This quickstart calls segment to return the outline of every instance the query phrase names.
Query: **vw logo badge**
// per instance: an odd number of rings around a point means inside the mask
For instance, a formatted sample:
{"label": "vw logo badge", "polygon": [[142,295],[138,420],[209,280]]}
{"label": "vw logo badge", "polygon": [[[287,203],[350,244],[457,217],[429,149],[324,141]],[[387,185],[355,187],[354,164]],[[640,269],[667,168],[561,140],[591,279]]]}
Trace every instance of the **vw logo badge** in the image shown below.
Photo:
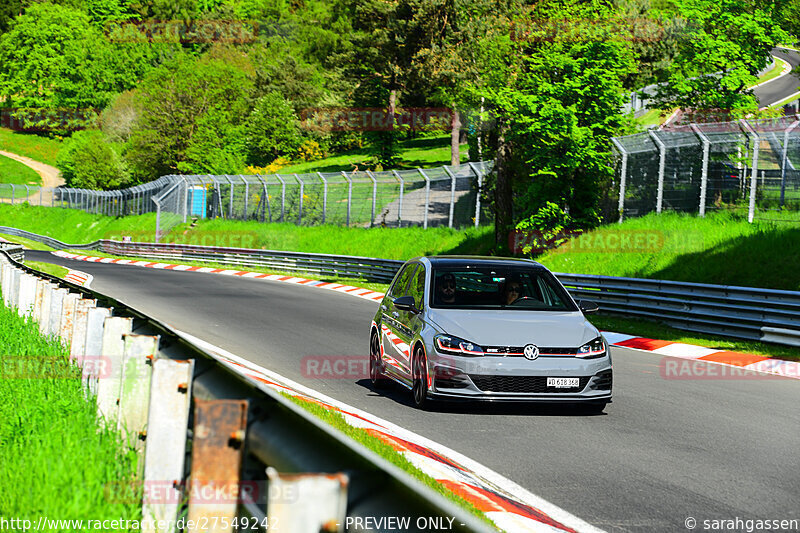
{"label": "vw logo badge", "polygon": [[536,345],[528,344],[523,348],[523,353],[526,358],[530,360],[535,360],[539,355],[539,349]]}

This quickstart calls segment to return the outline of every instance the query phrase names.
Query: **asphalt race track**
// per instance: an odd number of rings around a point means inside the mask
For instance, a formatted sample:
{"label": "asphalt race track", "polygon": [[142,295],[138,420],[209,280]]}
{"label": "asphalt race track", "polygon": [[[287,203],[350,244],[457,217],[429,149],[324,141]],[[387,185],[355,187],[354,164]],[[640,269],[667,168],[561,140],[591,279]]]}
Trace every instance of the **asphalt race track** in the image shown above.
{"label": "asphalt race track", "polygon": [[[769,82],[764,85],[753,90],[755,95],[759,101],[759,106],[764,107],[783,100],[796,93],[800,92],[800,80],[796,73],[792,72],[787,75]],[[774,49],[771,54],[790,63],[793,70],[800,64],[800,53],[788,50],[780,49]]]}
{"label": "asphalt race track", "polygon": [[602,416],[586,416],[570,410],[530,406],[445,405],[438,412],[421,412],[410,407],[410,393],[391,386],[386,394],[375,394],[366,379],[321,379],[303,376],[300,359],[308,355],[367,355],[369,323],[378,304],[343,294],[284,283],[214,275],[65,260],[44,252],[26,251],[26,259],[61,264],[93,274],[93,287],[167,323],[326,394],[391,421],[463,453],[597,527],[611,531],[686,531],[685,519],[694,517],[701,531],[704,519],[800,519],[800,416],[798,412],[800,381],[780,378],[748,379],[664,379],[660,367],[662,356],[613,347],[615,399]]}

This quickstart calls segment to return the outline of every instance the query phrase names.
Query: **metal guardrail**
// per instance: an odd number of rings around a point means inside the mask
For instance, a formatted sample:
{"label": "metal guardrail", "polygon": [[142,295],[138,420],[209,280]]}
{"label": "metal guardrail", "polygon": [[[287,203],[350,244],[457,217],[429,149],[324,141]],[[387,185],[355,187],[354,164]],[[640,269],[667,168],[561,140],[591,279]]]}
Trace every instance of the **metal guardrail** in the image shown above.
{"label": "metal guardrail", "polygon": [[14,243],[10,243],[0,242],[0,250],[4,251],[12,258],[16,261],[21,262],[24,258],[24,248],[20,245]]}
{"label": "metal guardrail", "polygon": [[[177,384],[177,392],[190,390],[194,426],[187,432],[194,441],[189,467],[191,482],[232,480],[243,486],[251,483],[263,490],[268,466],[285,473],[346,473],[346,517],[411,516],[409,531],[420,531],[417,517],[451,517],[454,531],[494,531],[488,525],[376,454],[357,444],[270,388],[246,379],[221,362],[218,358],[192,343],[161,322],[109,296],[29,268],[12,258],[4,248],[0,253],[0,280],[4,301],[21,314],[36,317],[38,311],[47,307],[40,301],[60,302],[52,305],[47,328],[52,327],[53,317],[61,317],[52,330],[64,337],[65,325],[76,333],[81,323],[87,339],[78,360],[92,353],[88,345],[90,337],[103,338],[103,356],[107,339],[119,333],[109,320],[128,320],[127,334],[116,335],[124,340],[126,358],[122,368],[127,372],[133,360],[127,359],[129,344],[152,339],[154,350],[148,357],[141,353],[143,364],[152,368],[149,419],[137,438],[146,445],[164,436],[164,425],[153,422],[156,385],[155,370],[163,360],[190,365],[191,382]],[[246,416],[242,428],[229,435],[227,427],[236,428],[243,411],[235,409],[232,417],[199,417],[209,400],[225,407],[223,400],[241,400]],[[263,501],[238,501],[235,516],[255,519],[262,523],[266,516]],[[90,325],[77,317],[78,301],[93,309],[102,309],[98,332],[88,333]],[[144,509],[172,522],[176,519],[175,508],[144,502]],[[186,427],[168,426],[169,434],[180,443],[177,450],[182,461],[185,450]],[[197,441],[216,432],[222,433],[221,445],[209,454]],[[209,524],[230,502],[215,501],[202,510]],[[228,470],[219,467],[220,456],[231,453],[243,456]],[[144,449],[144,483],[146,488],[150,454],[164,451]],[[169,487],[155,487],[161,491],[181,486],[183,479],[161,477],[169,482]],[[216,532],[234,531],[233,527],[213,524]],[[370,523],[362,520],[365,532],[374,530]],[[189,499],[189,517],[194,512]],[[206,461],[197,460],[205,452]],[[307,501],[311,508],[319,502]],[[185,423],[190,421],[187,408]],[[296,491],[291,498],[301,498]],[[143,405],[149,404],[145,394]]]}
{"label": "metal guardrail", "polygon": [[[659,320],[680,329],[710,334],[796,346],[800,346],[800,292],[779,290],[595,275],[555,273],[575,299],[588,299],[596,301],[602,311]],[[36,240],[55,248],[98,249],[108,253],[153,259],[203,261],[242,267],[259,267],[290,271],[363,278],[388,283],[404,261],[373,258],[235,248],[219,248],[189,245],[98,241],[83,245],[72,245],[13,228],[0,227],[0,232]]]}

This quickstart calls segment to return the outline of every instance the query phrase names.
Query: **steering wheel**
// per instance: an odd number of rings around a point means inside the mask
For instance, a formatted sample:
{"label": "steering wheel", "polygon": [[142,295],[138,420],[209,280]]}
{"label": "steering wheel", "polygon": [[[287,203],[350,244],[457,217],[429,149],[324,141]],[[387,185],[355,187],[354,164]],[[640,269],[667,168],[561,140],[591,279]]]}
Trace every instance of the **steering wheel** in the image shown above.
{"label": "steering wheel", "polygon": [[527,296],[521,296],[519,297],[507,305],[513,305],[521,301],[528,300],[533,300],[534,298]]}

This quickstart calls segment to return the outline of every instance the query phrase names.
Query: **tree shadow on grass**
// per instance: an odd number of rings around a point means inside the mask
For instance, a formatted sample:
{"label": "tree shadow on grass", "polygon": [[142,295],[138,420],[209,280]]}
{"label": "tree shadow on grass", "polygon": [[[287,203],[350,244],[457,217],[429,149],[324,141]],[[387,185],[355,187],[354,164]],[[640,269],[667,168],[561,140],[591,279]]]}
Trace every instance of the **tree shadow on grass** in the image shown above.
{"label": "tree shadow on grass", "polygon": [[771,229],[732,239],[712,249],[699,252],[677,255],[670,265],[650,274],[650,278],[727,285],[756,287],[800,291],[800,227],[778,226]]}

